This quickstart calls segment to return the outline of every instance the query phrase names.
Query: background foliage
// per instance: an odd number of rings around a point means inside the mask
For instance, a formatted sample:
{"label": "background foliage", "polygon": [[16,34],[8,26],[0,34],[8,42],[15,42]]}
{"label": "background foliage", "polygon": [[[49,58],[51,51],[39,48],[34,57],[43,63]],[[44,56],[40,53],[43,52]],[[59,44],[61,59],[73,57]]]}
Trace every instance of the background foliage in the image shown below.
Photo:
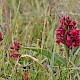
{"label": "background foliage", "polygon": [[[70,16],[72,19],[77,20],[78,24],[78,28],[80,29],[80,0],[7,0],[7,9],[8,13],[9,25],[11,30],[12,40],[14,43],[14,40],[18,39],[22,44],[22,46],[20,52],[22,56],[20,59],[20,61],[13,59],[9,57],[9,47],[10,45],[9,40],[9,36],[8,36],[5,22],[5,18],[4,14],[3,5],[1,1],[0,2],[0,23],[4,29],[5,36],[4,37],[4,41],[0,42],[1,46],[0,47],[0,80],[26,80],[26,79],[23,74],[23,72],[25,72],[29,73],[29,80],[79,80],[80,78],[80,47],[74,48],[71,52],[70,50],[70,55],[69,59],[66,59],[66,54],[65,47],[63,44],[59,45],[55,43],[55,31],[59,24],[59,19],[61,16],[66,14]],[[29,55],[31,56],[26,56]],[[5,47],[7,48],[4,48]]]}

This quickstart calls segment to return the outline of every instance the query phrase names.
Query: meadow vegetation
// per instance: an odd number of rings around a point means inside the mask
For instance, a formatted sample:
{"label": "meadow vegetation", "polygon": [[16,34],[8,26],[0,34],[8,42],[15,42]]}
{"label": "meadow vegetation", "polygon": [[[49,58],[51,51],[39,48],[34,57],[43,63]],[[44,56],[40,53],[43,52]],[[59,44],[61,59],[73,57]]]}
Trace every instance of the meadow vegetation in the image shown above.
{"label": "meadow vegetation", "polygon": [[76,21],[77,23],[77,28],[79,31],[79,41],[80,39],[80,0],[0,0],[0,80],[80,80],[80,44],[79,42],[79,46],[73,47],[69,47],[68,51],[64,43],[57,44],[56,41],[56,32],[57,28],[60,24],[60,18],[64,15],[68,15],[71,19]]}

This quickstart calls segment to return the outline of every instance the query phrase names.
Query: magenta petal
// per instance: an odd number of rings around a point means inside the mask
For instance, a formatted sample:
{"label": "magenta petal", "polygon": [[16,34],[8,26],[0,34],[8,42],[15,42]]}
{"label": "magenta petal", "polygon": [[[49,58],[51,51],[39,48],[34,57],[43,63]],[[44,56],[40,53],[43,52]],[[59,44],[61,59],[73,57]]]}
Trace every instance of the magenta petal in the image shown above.
{"label": "magenta petal", "polygon": [[74,37],[78,36],[80,32],[80,30],[72,29],[74,30],[71,30],[69,34]]}
{"label": "magenta petal", "polygon": [[22,44],[17,40],[15,42],[14,40],[14,45],[19,46]]}
{"label": "magenta petal", "polygon": [[21,44],[17,39],[15,42],[14,40],[14,47],[16,51],[19,51]]}
{"label": "magenta petal", "polygon": [[76,26],[76,21],[75,20],[71,21],[72,22],[68,25],[73,27]]}
{"label": "magenta petal", "polygon": [[65,21],[65,17],[64,15],[61,19],[60,17],[60,23],[64,23]]}
{"label": "magenta petal", "polygon": [[14,49],[14,46],[10,46],[10,49]]}
{"label": "magenta petal", "polygon": [[58,40],[57,38],[56,43],[58,43],[59,45],[60,41],[59,38]]}
{"label": "magenta petal", "polygon": [[74,20],[72,22],[74,25],[75,26],[77,22]]}
{"label": "magenta petal", "polygon": [[59,29],[56,34],[57,35],[61,35],[62,33],[61,29],[60,31]]}
{"label": "magenta petal", "polygon": [[57,29],[58,30],[62,30],[63,28],[62,24],[60,24]]}
{"label": "magenta petal", "polygon": [[19,58],[20,56],[20,54],[13,54],[9,57],[15,58]]}
{"label": "magenta petal", "polygon": [[72,41],[70,37],[71,36],[67,36],[66,44],[70,45],[71,47],[72,45]]}
{"label": "magenta petal", "polygon": [[70,26],[74,26],[74,24],[72,22],[68,25]]}

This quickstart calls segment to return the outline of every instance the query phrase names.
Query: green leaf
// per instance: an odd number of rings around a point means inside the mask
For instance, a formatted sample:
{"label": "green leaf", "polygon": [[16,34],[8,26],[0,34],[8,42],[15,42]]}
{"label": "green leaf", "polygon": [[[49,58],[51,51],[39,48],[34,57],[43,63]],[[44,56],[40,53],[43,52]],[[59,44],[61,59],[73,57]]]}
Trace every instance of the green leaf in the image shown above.
{"label": "green leaf", "polygon": [[79,46],[76,51],[74,53],[74,61],[79,53],[80,49],[80,48]]}
{"label": "green leaf", "polygon": [[80,66],[80,58],[77,62],[77,66]]}
{"label": "green leaf", "polygon": [[[52,56],[60,62],[65,65],[66,65],[66,60],[57,54],[50,51],[46,49],[44,49],[33,47],[22,47],[22,48],[35,51],[39,53],[41,53],[46,56],[46,57],[51,59]],[[53,54],[54,54],[54,55],[53,56]],[[54,63],[53,62],[53,64],[54,64]]]}
{"label": "green leaf", "polygon": [[67,64],[66,60],[62,57],[57,54],[54,54],[54,57],[59,61],[65,65]]}
{"label": "green leaf", "polygon": [[50,65],[53,69],[54,63],[54,53],[52,53],[52,56],[50,61]]}

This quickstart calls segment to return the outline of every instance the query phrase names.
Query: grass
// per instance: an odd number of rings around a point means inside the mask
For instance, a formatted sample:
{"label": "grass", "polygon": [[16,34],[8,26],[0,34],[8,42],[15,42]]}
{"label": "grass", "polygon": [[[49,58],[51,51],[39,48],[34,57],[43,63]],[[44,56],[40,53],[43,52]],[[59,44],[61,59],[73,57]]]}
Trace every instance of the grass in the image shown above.
{"label": "grass", "polygon": [[[79,80],[80,78],[80,47],[77,47],[70,51],[70,55],[68,59],[66,59],[66,53],[65,48],[63,44],[59,45],[55,43],[55,31],[59,24],[59,18],[63,15],[68,14],[72,18],[78,21],[78,28],[80,29],[80,7],[80,1],[78,0],[37,0],[6,0],[7,2],[7,6],[6,6],[8,22],[9,23],[5,24],[6,23],[5,16],[3,8],[4,8],[1,0],[0,3],[0,24],[2,25],[4,33],[4,40],[0,42],[1,43],[0,48],[0,80],[26,80],[26,77],[24,76],[24,72],[29,73],[29,80]],[[22,46],[20,49],[20,51],[21,57],[18,59],[10,58],[9,56],[9,52],[10,48],[9,48],[11,41],[10,43],[10,38],[12,41],[12,43],[17,39],[21,42]],[[10,27],[10,32],[8,31],[8,27]],[[2,33],[2,28],[1,31]],[[11,35],[11,38],[10,37]]]}

